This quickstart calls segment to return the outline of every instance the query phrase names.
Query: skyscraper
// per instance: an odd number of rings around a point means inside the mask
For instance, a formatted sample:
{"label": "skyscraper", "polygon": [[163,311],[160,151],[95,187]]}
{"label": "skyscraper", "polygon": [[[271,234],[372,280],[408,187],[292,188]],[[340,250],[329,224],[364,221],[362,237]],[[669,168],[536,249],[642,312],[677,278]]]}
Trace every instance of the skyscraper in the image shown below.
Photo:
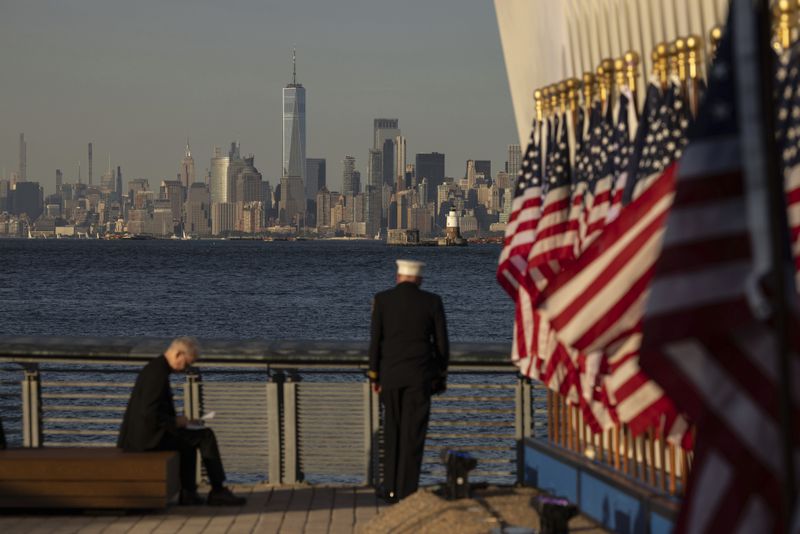
{"label": "skyscraper", "polygon": [[60,169],[56,169],[56,194],[60,194],[61,192],[62,187],[63,183],[63,174],[61,170]]}
{"label": "skyscraper", "polygon": [[445,155],[435,152],[431,153],[422,153],[416,155],[416,170],[417,182],[421,183],[425,178],[427,186],[427,199],[436,199],[438,186],[444,182],[445,172]]}
{"label": "skyscraper", "polygon": [[180,176],[180,180],[187,191],[191,184],[195,182],[195,167],[194,160],[191,154],[188,137],[184,157],[181,163]]}
{"label": "skyscraper", "polygon": [[374,144],[373,148],[382,152],[382,159],[383,163],[381,171],[381,175],[383,182],[390,185],[394,185],[396,178],[394,175],[395,168],[394,159],[395,155],[394,148],[394,142],[396,137],[400,135],[399,123],[399,119],[392,119],[380,118],[374,120]]}
{"label": "skyscraper", "polygon": [[507,172],[512,179],[515,179],[521,167],[522,157],[520,145],[516,144],[508,145]]}
{"label": "skyscraper", "polygon": [[27,181],[27,144],[24,138],[24,133],[20,133],[19,144],[19,170],[18,181],[23,182]]}
{"label": "skyscraper", "polygon": [[343,169],[342,180],[342,195],[354,194],[358,192],[354,189],[353,175],[355,171],[355,158],[349,155],[346,155],[342,162]]}
{"label": "skyscraper", "polygon": [[230,162],[230,157],[225,155],[220,147],[215,147],[215,153],[211,160],[211,174],[210,187],[211,203],[217,203],[228,202],[230,189],[228,179],[228,169]]}
{"label": "skyscraper", "polygon": [[306,205],[306,192],[304,186],[306,167],[306,126],[305,122],[306,96],[304,87],[296,81],[296,56],[293,50],[293,72],[292,83],[288,84],[283,90],[283,162],[281,186],[281,201],[280,218],[282,223],[291,223],[299,213],[302,220]]}
{"label": "skyscraper", "polygon": [[315,201],[317,193],[326,186],[326,159],[322,158],[306,158],[306,176],[305,187],[307,199]]}
{"label": "skyscraper", "polygon": [[91,142],[88,145],[88,185],[91,186],[93,185],[93,146]]}
{"label": "skyscraper", "polygon": [[394,179],[396,182],[396,191],[400,191],[405,189],[406,157],[406,138],[400,135],[395,138],[395,159],[396,163],[394,171]]}
{"label": "skyscraper", "polygon": [[484,177],[487,182],[491,179],[492,175],[491,174],[491,160],[475,160],[475,169],[476,173],[483,173]]}

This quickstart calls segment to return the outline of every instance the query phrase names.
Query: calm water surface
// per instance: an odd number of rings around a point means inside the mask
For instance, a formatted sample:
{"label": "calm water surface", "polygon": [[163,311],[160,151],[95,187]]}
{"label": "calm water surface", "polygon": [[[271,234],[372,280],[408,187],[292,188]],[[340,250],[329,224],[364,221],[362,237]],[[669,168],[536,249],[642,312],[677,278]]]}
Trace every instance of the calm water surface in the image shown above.
{"label": "calm water surface", "polygon": [[369,335],[370,301],[374,293],[392,286],[396,258],[411,258],[427,262],[424,288],[442,295],[447,315],[451,341],[510,342],[514,306],[494,280],[499,245],[477,245],[453,248],[437,247],[396,248],[370,241],[299,241],[293,242],[217,241],[0,240],[0,333],[7,335],[168,336],[187,334],[205,338],[248,339],[366,340]]}

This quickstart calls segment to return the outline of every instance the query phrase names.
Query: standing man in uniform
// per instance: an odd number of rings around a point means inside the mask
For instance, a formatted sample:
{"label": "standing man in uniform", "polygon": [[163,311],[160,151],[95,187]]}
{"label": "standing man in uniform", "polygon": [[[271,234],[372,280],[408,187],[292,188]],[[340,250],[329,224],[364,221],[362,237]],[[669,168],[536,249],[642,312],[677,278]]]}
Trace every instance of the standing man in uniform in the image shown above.
{"label": "standing man in uniform", "polygon": [[389,502],[396,502],[414,493],[418,486],[430,409],[431,395],[444,392],[449,353],[449,345],[442,299],[437,295],[421,290],[423,262],[397,259],[396,287],[375,295],[372,308],[369,377],[384,406],[384,482],[377,494]]}
{"label": "standing man in uniform", "polygon": [[[210,505],[243,505],[247,499],[235,495],[223,485],[225,475],[215,435],[210,428],[188,429],[189,423],[196,423],[176,414],[169,379],[171,372],[184,372],[199,357],[199,347],[195,339],[188,337],[180,337],[175,339],[163,354],[151,360],[140,372],[136,380],[123,420],[118,440],[118,447],[126,451],[137,452],[157,450],[174,450],[180,453],[180,475],[181,481],[180,504],[195,505],[206,502]],[[196,475],[196,457],[198,449],[205,466],[212,488],[206,501],[197,494]]]}

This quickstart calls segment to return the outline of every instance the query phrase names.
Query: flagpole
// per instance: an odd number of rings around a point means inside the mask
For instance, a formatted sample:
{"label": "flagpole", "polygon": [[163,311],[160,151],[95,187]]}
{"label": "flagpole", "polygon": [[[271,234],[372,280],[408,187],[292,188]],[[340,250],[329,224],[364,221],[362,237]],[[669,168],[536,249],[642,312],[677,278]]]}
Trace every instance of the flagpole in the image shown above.
{"label": "flagpole", "polygon": [[786,533],[790,532],[793,506],[796,492],[794,476],[793,435],[791,412],[791,369],[788,339],[788,305],[786,301],[787,288],[785,267],[789,256],[785,196],[779,162],[779,153],[775,137],[775,115],[774,97],[775,57],[771,44],[771,13],[769,0],[757,0],[755,4],[758,24],[758,49],[761,72],[760,80],[761,90],[760,94],[763,125],[764,168],[768,186],[771,262],[770,285],[775,335],[778,351],[780,421],[782,432],[782,457],[786,475],[783,479],[783,506],[784,516],[782,520]]}

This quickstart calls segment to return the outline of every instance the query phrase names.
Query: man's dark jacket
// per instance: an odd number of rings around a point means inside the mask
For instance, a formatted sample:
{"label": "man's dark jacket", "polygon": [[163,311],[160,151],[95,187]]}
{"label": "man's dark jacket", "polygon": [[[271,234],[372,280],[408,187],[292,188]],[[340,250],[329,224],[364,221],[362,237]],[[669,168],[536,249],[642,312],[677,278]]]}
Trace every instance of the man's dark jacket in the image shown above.
{"label": "man's dark jacket", "polygon": [[142,451],[158,449],[165,433],[174,433],[176,429],[176,415],[169,380],[171,369],[165,357],[161,355],[148,363],[140,372],[135,383],[123,420],[118,440],[117,446],[127,451]]}
{"label": "man's dark jacket", "polygon": [[374,298],[371,323],[370,360],[370,371],[377,374],[377,380],[382,387],[387,389],[420,385],[430,382],[433,378],[446,372],[449,356],[449,346],[443,305],[440,296],[421,290],[415,283],[403,282],[388,290],[377,294]]}

